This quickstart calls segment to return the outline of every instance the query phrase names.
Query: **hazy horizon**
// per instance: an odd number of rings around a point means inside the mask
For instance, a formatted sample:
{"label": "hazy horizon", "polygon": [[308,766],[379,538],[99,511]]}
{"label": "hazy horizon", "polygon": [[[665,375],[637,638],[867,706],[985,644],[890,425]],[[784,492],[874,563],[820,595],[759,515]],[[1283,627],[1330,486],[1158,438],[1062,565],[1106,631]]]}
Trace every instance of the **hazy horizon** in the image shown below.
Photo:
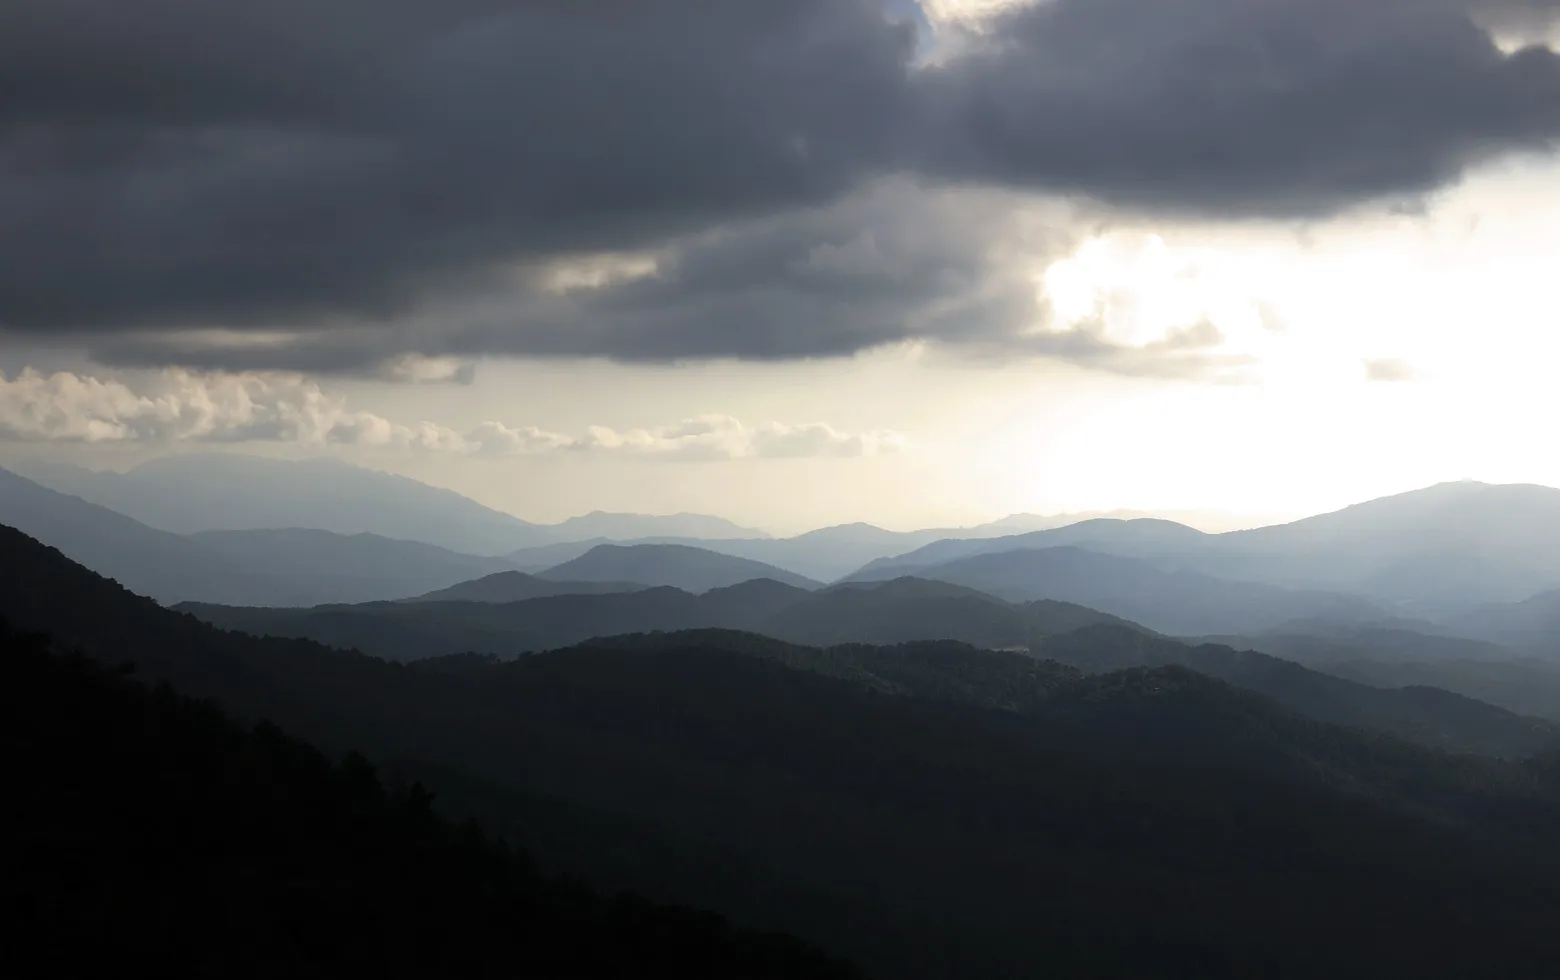
{"label": "hazy horizon", "polygon": [[[158,455],[144,458],[106,460],[94,456],[83,462],[61,460],[50,454],[16,457],[12,454],[0,454],[0,465],[29,478],[49,475],[56,467],[77,468],[100,473],[126,473],[142,465],[180,456],[229,456],[296,462],[327,461],[409,478],[439,489],[450,490],[492,509],[538,525],[556,525],[573,518],[600,515],[631,515],[657,517],[710,516],[780,539],[822,529],[863,523],[891,531],[959,530],[1025,518],[1058,519],[1058,526],[1076,521],[1103,518],[1129,519],[1152,518],[1174,521],[1212,534],[1276,525],[1337,511],[1378,497],[1351,500],[1324,510],[1262,515],[1166,508],[1130,508],[1088,509],[1060,512],[1019,511],[984,515],[961,523],[952,521],[902,525],[865,516],[823,524],[747,523],[719,510],[700,511],[687,508],[661,511],[598,508],[571,512],[543,520],[532,514],[513,510],[464,490],[369,462],[355,462],[330,454],[284,456],[215,450],[196,450],[186,453]],[[1448,483],[1489,483],[1469,478],[1407,488],[1384,496],[1394,496]],[[1028,528],[1019,527],[1012,533],[1020,533]]]}

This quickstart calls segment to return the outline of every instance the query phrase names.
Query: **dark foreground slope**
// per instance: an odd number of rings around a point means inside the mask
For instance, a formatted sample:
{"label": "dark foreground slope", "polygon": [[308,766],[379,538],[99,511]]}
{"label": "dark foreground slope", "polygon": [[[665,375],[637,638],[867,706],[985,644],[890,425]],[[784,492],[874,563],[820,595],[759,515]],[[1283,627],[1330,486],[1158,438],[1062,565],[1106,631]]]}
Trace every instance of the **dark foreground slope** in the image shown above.
{"label": "dark foreground slope", "polygon": [[215,706],[135,684],[119,673],[54,652],[43,637],[19,635],[0,623],[0,757],[13,798],[10,830],[0,847],[13,961],[47,963],[53,976],[101,969],[175,976],[619,977],[638,975],[697,977],[850,977],[856,971],[791,939],[737,931],[713,914],[659,906],[629,896],[607,900],[579,885],[541,876],[527,856],[490,841],[474,823],[458,829],[431,810],[432,798],[421,785],[387,791],[370,763],[355,754],[339,764],[268,724],[246,729],[229,721]]}
{"label": "dark foreground slope", "polygon": [[[412,760],[437,790],[476,800],[489,823],[523,831],[504,794],[542,794],[682,840],[690,868],[700,854],[731,855],[732,876],[701,902],[767,927],[805,920],[795,931],[885,977],[1165,977],[1542,976],[1560,954],[1560,858],[1556,761],[1508,763],[1453,756],[1288,715],[1268,701],[1180,668],[1141,669],[1089,677],[1026,658],[959,647],[819,651],[721,634],[620,640],[493,665],[472,657],[408,668],[313,646],[229,636],[128,594],[17,534],[0,534],[0,613],[51,623],[104,657],[135,655],[145,673],[281,723],[331,748],[356,746],[383,760]],[[658,856],[603,833],[599,841],[573,840],[576,852],[623,856],[624,866]],[[684,886],[677,867],[661,864],[661,890]]]}

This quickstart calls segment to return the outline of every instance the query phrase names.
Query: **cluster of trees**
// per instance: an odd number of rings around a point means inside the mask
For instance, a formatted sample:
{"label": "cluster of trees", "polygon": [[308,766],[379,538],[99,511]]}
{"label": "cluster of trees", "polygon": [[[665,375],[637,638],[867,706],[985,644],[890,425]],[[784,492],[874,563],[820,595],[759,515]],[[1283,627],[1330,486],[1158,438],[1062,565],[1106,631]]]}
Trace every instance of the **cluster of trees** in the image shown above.
{"label": "cluster of trees", "polygon": [[148,690],[121,672],[55,652],[43,636],[20,634],[0,623],[0,717],[4,718],[0,750],[13,796],[3,848],[13,961],[47,965],[51,975],[82,975],[98,969],[153,970],[162,976],[293,977],[347,976],[833,978],[854,978],[856,970],[789,937],[737,930],[713,913],[655,904],[630,894],[606,898],[578,882],[546,876],[527,855],[489,837],[475,822],[451,823],[433,809],[434,796],[420,783],[386,786],[370,762],[354,752],[338,762],[268,723],[241,728],[215,706],[160,689]]}

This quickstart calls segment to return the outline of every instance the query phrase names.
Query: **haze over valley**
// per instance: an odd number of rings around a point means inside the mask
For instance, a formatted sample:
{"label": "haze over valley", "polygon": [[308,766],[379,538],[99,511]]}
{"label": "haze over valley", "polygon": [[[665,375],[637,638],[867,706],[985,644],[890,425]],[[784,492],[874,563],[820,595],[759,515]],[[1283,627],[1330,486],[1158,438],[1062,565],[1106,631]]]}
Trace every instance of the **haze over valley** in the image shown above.
{"label": "haze over valley", "polygon": [[1560,491],[1554,269],[1560,266],[1560,2],[1552,0],[280,0],[0,0],[0,758],[9,791],[0,880],[15,959],[67,976],[856,980],[1545,978],[1560,975]]}

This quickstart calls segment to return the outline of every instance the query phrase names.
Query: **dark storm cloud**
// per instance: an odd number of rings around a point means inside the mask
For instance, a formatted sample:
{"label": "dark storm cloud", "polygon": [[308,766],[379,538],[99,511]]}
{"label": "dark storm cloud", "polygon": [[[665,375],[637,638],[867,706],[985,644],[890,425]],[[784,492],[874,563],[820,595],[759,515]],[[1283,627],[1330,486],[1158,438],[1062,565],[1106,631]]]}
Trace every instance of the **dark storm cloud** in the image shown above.
{"label": "dark storm cloud", "polygon": [[[1502,55],[1479,24],[1535,24],[1556,6],[1548,0],[1049,0],[936,49],[953,53],[929,67],[915,63],[924,22],[875,0],[290,0],[222,4],[201,0],[8,0],[0,3],[0,325],[13,332],[113,334],[94,343],[109,360],[365,370],[397,354],[590,354],[649,361],[694,357],[790,358],[839,354],[902,338],[1034,348],[1033,290],[1007,263],[986,261],[993,222],[964,220],[933,191],[898,201],[903,217],[871,212],[876,237],[847,234],[839,224],[878,199],[861,189],[898,173],[960,184],[1075,192],[1142,209],[1235,217],[1325,213],[1363,200],[1433,188],[1496,153],[1547,146],[1560,130],[1560,64],[1544,47]],[[662,275],[564,298],[526,283],[524,270],[574,252],[656,250]],[[187,326],[297,331],[298,341],[268,346],[210,346],[176,334]],[[1067,349],[1056,354],[1086,361],[1114,354]]]}
{"label": "dark storm cloud", "polygon": [[800,210],[672,240],[655,255],[656,270],[590,288],[550,289],[548,276],[538,274],[507,290],[378,329],[344,329],[305,335],[282,346],[200,346],[185,336],[138,337],[98,349],[99,359],[132,367],[174,363],[204,368],[387,373],[374,360],[386,349],[415,351],[429,357],[464,357],[491,354],[538,357],[610,356],[624,362],[656,362],[718,358],[771,361],[840,355],[910,340],[955,344],[973,356],[999,358],[1022,354],[1065,360],[1118,374],[1165,377],[1205,376],[1232,366],[1213,351],[1224,340],[1211,323],[1197,323],[1143,346],[1127,346],[1109,337],[1103,322],[1057,326],[1036,282],[1037,269],[1076,246],[1063,210],[1004,193],[934,190],[904,180],[885,182],[837,204]]}
{"label": "dark storm cloud", "polygon": [[432,287],[463,286],[493,263],[561,251],[630,245],[717,220],[833,197],[887,157],[890,128],[903,121],[904,72],[915,41],[912,27],[891,25],[871,0],[681,0],[501,3],[496,0],[324,0],[223,4],[199,0],[27,0],[0,5],[0,318],[16,329],[185,322],[264,324],[346,315],[391,316]]}
{"label": "dark storm cloud", "polygon": [[926,152],[949,172],[1013,184],[1076,190],[1130,205],[1202,214],[1313,215],[1377,196],[1427,190],[1449,181],[1496,150],[1548,147],[1560,132],[1560,61],[1548,48],[1530,47],[1507,57],[1469,15],[1469,5],[1452,0],[1052,0],[1006,14],[975,53],[917,79],[940,124],[929,128],[941,139]]}

